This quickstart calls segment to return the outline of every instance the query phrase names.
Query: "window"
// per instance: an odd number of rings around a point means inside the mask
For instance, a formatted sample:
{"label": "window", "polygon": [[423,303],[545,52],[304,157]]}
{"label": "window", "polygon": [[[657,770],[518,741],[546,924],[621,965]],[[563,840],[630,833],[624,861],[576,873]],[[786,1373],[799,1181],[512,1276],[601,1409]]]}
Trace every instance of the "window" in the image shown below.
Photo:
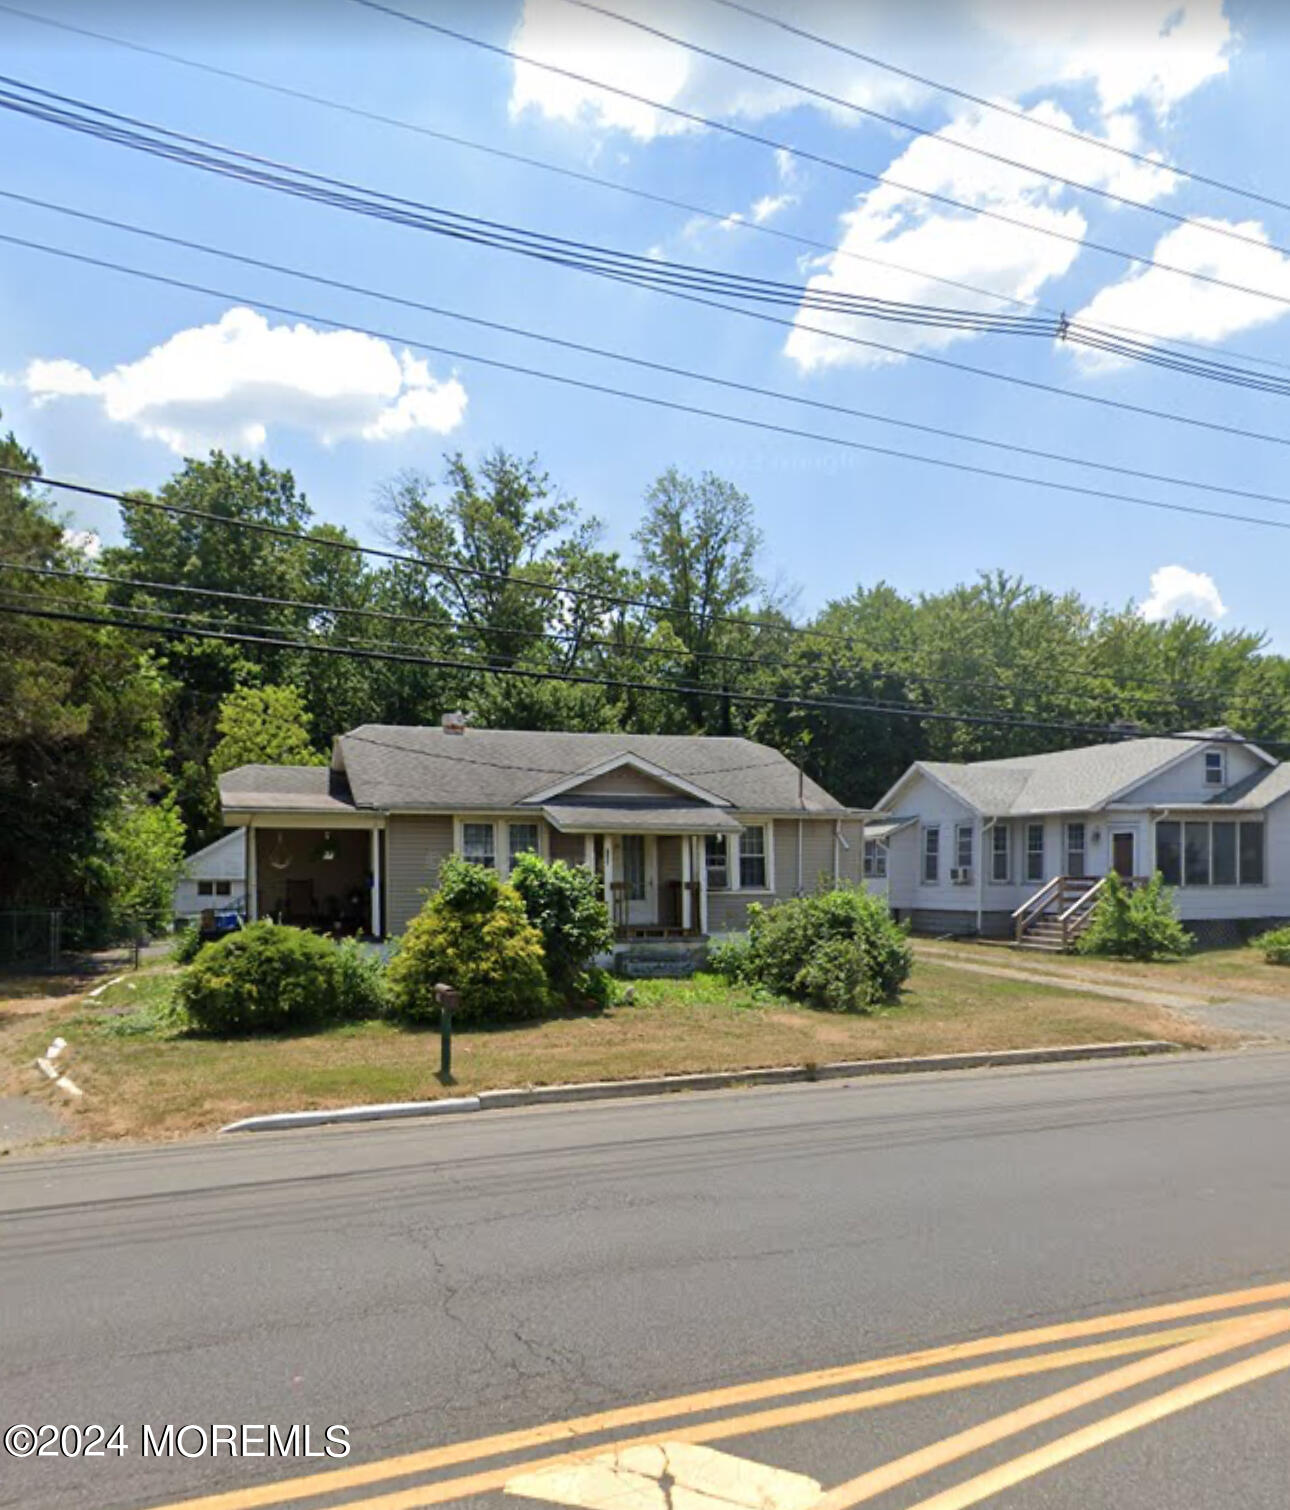
{"label": "window", "polygon": [[1204,780],[1206,785],[1221,787],[1225,784],[1225,753],[1217,749],[1205,752],[1205,771]]}
{"label": "window", "polygon": [[1184,884],[1188,886],[1208,885],[1210,881],[1209,824],[1202,822],[1188,822],[1183,825],[1183,864]]}
{"label": "window", "polygon": [[940,832],[938,827],[933,826],[923,829],[923,861],[922,878],[924,883],[934,885],[939,883]]}
{"label": "window", "polygon": [[1265,872],[1263,823],[1259,821],[1235,822],[1231,820],[1178,822],[1170,819],[1156,824],[1156,867],[1166,884],[1174,886],[1235,885],[1263,885]]}
{"label": "window", "polygon": [[712,834],[705,837],[705,858],[707,885],[709,890],[725,891],[729,888],[728,837],[724,834]]}
{"label": "window", "polygon": [[1040,823],[1027,824],[1026,833],[1026,881],[1031,882],[1042,882],[1045,878],[1045,860],[1044,825]]}
{"label": "window", "polygon": [[1067,852],[1066,875],[1076,878],[1085,877],[1086,841],[1086,827],[1083,821],[1068,823],[1066,827],[1067,843]]}
{"label": "window", "polygon": [[1215,822],[1212,826],[1212,884],[1217,885],[1237,885],[1237,825],[1233,822]]}
{"label": "window", "polygon": [[493,823],[467,822],[462,825],[462,854],[466,860],[490,868],[496,868],[495,832]]}
{"label": "window", "polygon": [[974,832],[972,824],[957,824],[955,832],[955,839],[956,867],[962,870],[971,870],[973,863],[973,850]]}
{"label": "window", "polygon": [[1181,848],[1181,824],[1175,821],[1163,821],[1156,824],[1156,867],[1166,884],[1176,887],[1181,881],[1182,871]]}
{"label": "window", "polygon": [[204,896],[208,897],[213,895],[213,882],[209,880],[199,880],[197,884],[197,892],[199,896]]}
{"label": "window", "polygon": [[539,829],[537,823],[509,823],[508,856],[509,866],[513,867],[514,863],[522,853],[539,853]]}
{"label": "window", "polygon": [[882,879],[887,875],[887,846],[876,840],[866,840],[864,844],[863,865],[863,873],[866,878]]}
{"label": "window", "polygon": [[991,877],[994,882],[1006,883],[1009,879],[1009,866],[1010,834],[1007,825],[997,824],[992,828],[992,844]]}
{"label": "window", "polygon": [[1242,822],[1239,826],[1239,885],[1260,885],[1264,883],[1264,826],[1261,822]]}
{"label": "window", "polygon": [[766,833],[764,826],[754,825],[744,829],[739,841],[740,889],[767,889]]}

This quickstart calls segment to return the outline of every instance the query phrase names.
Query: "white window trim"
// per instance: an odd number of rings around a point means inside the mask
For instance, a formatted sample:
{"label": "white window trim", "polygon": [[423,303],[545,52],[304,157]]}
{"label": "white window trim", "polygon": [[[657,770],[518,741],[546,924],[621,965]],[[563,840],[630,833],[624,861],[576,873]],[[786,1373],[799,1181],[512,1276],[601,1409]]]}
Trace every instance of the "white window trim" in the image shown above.
{"label": "white window trim", "polygon": [[[975,870],[977,861],[975,836],[976,822],[956,822],[954,829],[954,868],[961,869]],[[965,866],[962,858],[964,834],[967,838],[968,859]]]}
{"label": "white window trim", "polygon": [[[1046,874],[1047,829],[1044,823],[1027,822],[1024,827],[1023,870],[1025,884],[1043,883],[1047,879]],[[1038,850],[1031,850],[1030,845],[1030,834],[1033,829],[1039,829],[1041,843]],[[1038,877],[1030,875],[1030,858],[1036,854],[1039,858],[1039,873]]]}
{"label": "white window trim", "polygon": [[[727,833],[704,835],[699,858],[703,869],[705,886],[713,894],[724,895],[737,888],[732,885],[732,863],[735,852],[734,837]],[[726,880],[724,885],[714,885],[711,880],[707,857],[707,842],[709,838],[725,840],[725,866]]]}
{"label": "white window trim", "polygon": [[[1007,886],[1012,884],[1013,836],[1010,826],[1005,822],[997,822],[989,829],[989,883],[993,885]],[[996,838],[999,833],[1005,836],[1003,855],[1005,868],[1003,876],[995,876]]]}
{"label": "white window trim", "polygon": [[[1203,785],[1207,787],[1215,787],[1222,790],[1227,784],[1227,765],[1226,752],[1221,750],[1205,750],[1203,765]],[[1218,761],[1218,781],[1210,781],[1210,761],[1215,756]]]}
{"label": "white window trim", "polygon": [[[921,824],[919,856],[919,885],[937,888],[940,884],[943,857],[940,843],[941,823]],[[927,874],[927,836],[933,832],[937,834],[936,859],[936,868],[935,875],[929,878]]]}
{"label": "white window trim", "polygon": [[[862,879],[871,880],[884,880],[888,878],[889,851],[887,843],[880,839],[865,839],[861,867]],[[873,870],[868,869],[870,849],[872,850]]]}
{"label": "white window trim", "polygon": [[[1179,828],[1179,878],[1177,882],[1165,882],[1171,890],[1188,889],[1204,894],[1216,892],[1243,892],[1266,889],[1270,885],[1269,874],[1268,824],[1265,818],[1255,818],[1234,813],[1229,817],[1162,817],[1154,820],[1151,833],[1151,857],[1153,874],[1160,871],[1158,851],[1158,832],[1160,824],[1166,822],[1177,824]],[[1234,883],[1214,883],[1213,878],[1213,831],[1214,823],[1232,822],[1236,829],[1236,856],[1237,878]],[[1193,824],[1204,823],[1209,831],[1208,845],[1209,881],[1205,883],[1186,883],[1185,827],[1188,822]],[[1263,878],[1257,882],[1247,882],[1242,878],[1241,843],[1240,828],[1246,824],[1257,824],[1261,831],[1262,870]]]}
{"label": "white window trim", "polygon": [[513,815],[499,817],[495,814],[476,814],[466,813],[453,816],[453,853],[461,858],[466,858],[464,851],[464,829],[466,824],[490,825],[493,831],[494,871],[503,880],[509,879],[511,868],[509,849],[509,828],[512,823],[536,824],[538,831],[538,854],[544,860],[549,859],[549,835],[547,825],[540,817],[532,818]]}
{"label": "white window trim", "polygon": [[748,827],[760,827],[764,832],[765,846],[766,884],[761,887],[746,887],[742,885],[741,869],[742,851],[742,833],[729,835],[727,848],[729,873],[729,884],[724,894],[761,895],[774,895],[776,890],[775,881],[775,826],[773,820],[750,815],[741,815],[740,821]]}

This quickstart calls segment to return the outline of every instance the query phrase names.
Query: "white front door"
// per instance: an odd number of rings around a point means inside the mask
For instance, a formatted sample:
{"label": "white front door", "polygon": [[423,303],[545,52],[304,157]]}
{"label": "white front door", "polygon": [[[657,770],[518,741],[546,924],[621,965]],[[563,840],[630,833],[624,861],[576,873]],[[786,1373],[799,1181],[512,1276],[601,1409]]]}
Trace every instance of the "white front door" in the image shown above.
{"label": "white front door", "polygon": [[658,922],[655,903],[656,883],[656,849],[653,837],[641,835],[623,835],[621,842],[621,877],[625,887],[628,924],[639,926]]}

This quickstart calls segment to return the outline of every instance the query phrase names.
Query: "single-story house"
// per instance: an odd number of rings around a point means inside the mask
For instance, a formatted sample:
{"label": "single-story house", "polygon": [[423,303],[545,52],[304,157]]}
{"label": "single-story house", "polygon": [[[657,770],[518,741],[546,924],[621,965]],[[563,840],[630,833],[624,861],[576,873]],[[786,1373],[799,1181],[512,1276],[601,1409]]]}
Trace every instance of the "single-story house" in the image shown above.
{"label": "single-story house", "polygon": [[600,878],[619,939],[693,940],[745,926],[750,901],[766,902],[814,889],[820,877],[859,881],[864,814],[840,804],[778,752],[740,738],[476,729],[450,714],[440,727],[363,726],[336,738],[328,766],[243,766],[219,778],[224,822],[240,829],[245,848],[249,915],[380,937],[402,933],[435,884],[442,859],[455,853],[505,874],[525,850],[587,866]]}
{"label": "single-story house", "polygon": [[244,904],[246,888],[246,849],[244,835],[235,829],[187,857],[182,875],[174,887],[173,916],[177,922],[195,920],[206,910],[231,911],[240,908]]}
{"label": "single-story house", "polygon": [[1113,870],[1126,878],[1145,878],[1158,871],[1174,889],[1180,918],[1197,933],[1220,937],[1242,925],[1290,918],[1290,803],[1290,767],[1225,727],[1165,737],[1130,738],[1068,751],[967,763],[916,761],[878,803],[865,829],[863,870],[867,887],[885,895],[892,909],[921,932],[1015,936],[1021,941],[1056,948],[1078,933],[1093,905],[1095,884]]}

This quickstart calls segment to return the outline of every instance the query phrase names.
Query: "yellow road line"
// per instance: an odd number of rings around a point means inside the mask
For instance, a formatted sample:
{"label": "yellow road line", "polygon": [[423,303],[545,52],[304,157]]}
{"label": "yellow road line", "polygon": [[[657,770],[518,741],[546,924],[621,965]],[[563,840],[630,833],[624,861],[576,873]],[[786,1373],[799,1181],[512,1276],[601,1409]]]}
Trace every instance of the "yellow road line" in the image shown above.
{"label": "yellow road line", "polygon": [[1188,1341],[1214,1328],[1210,1325],[1120,1339],[994,1363],[847,1394],[763,1410],[578,1448],[570,1451],[414,1487],[348,1503],[344,1510],[414,1510],[500,1489],[520,1474],[571,1464],[663,1440],[697,1444],[761,1433],[968,1388],[1052,1371]]}
{"label": "yellow road line", "polygon": [[856,1382],[1011,1351],[1227,1311],[1290,1300],[1290,1281],[1029,1329],[887,1357],[652,1401],[312,1474],[168,1504],[156,1510],[253,1510],[354,1488],[617,1429]]}
{"label": "yellow road line", "polygon": [[964,1510],[1025,1480],[1116,1439],[1157,1422],[1173,1414],[1290,1367],[1290,1343],[1200,1377],[1111,1416],[919,1502],[910,1510]]}
{"label": "yellow road line", "polygon": [[834,1488],[823,1496],[812,1510],[847,1510],[892,1489],[1012,1436],[1125,1390],[1290,1329],[1290,1310],[1282,1309],[1254,1320],[1227,1322],[1207,1336],[1138,1361],[1033,1402],[906,1455]]}

